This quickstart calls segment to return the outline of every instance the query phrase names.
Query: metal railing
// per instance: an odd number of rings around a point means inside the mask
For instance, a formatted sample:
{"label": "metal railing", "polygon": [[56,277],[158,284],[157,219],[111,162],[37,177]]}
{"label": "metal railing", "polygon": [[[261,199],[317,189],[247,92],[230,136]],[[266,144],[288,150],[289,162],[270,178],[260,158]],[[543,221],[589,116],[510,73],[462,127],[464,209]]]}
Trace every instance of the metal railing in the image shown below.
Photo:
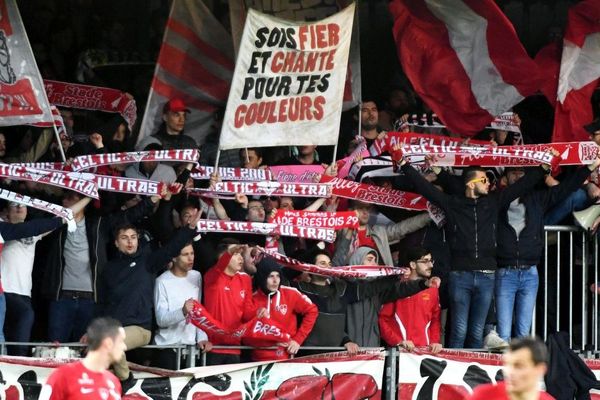
{"label": "metal railing", "polygon": [[544,226],[544,248],[542,264],[538,266],[540,282],[531,333],[542,337],[545,342],[550,332],[559,331],[568,332],[570,346],[573,350],[598,352],[598,291],[590,291],[590,285],[599,280],[598,237],[582,229],[572,226]]}
{"label": "metal railing", "polygon": [[[570,348],[586,353],[586,357],[598,357],[599,335],[598,325],[600,321],[598,317],[598,290],[590,291],[590,284],[599,282],[599,241],[597,236],[573,226],[546,226],[544,230],[544,246],[542,263],[538,267],[540,282],[532,327],[532,334],[542,337],[544,342],[552,331],[568,331]],[[146,345],[142,349],[173,349],[176,353],[176,368],[181,369],[183,358],[187,368],[206,365],[206,355],[193,345]],[[399,349],[394,347],[385,349],[385,362],[383,382],[386,399],[395,399],[397,391]],[[6,355],[8,346],[57,347],[57,343],[45,342],[0,342],[0,354]],[[329,352],[346,350],[342,347],[301,347],[301,350]],[[214,346],[214,349],[236,349],[247,350],[253,348],[246,346]],[[79,343],[63,343],[60,347],[80,348],[86,345]]]}

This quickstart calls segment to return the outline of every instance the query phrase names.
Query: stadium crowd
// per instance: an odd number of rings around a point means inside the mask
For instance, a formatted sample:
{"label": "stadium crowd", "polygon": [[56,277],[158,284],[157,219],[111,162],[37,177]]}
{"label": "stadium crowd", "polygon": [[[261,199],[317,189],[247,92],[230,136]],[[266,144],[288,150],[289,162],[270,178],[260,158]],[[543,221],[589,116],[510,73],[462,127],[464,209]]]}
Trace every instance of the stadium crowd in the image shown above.
{"label": "stadium crowd", "polygon": [[[145,197],[102,191],[99,201],[39,183],[3,180],[3,187],[72,208],[77,228],[71,233],[61,220],[11,202],[3,202],[0,233],[4,242],[0,260],[3,293],[0,302],[4,341],[27,342],[32,339],[65,343],[84,339],[87,326],[96,315],[116,318],[125,328],[127,350],[153,343],[160,345],[195,344],[206,354],[209,365],[255,360],[285,359],[302,352],[301,346],[342,346],[352,353],[363,347],[400,346],[408,350],[423,346],[436,353],[444,346],[452,348],[503,348],[511,338],[529,336],[538,285],[537,266],[542,255],[544,221],[550,216],[557,222],[594,201],[600,192],[595,172],[600,160],[588,166],[566,169],[556,178],[548,174],[550,166],[485,170],[476,166],[456,170],[433,167],[421,173],[399,157],[400,174],[366,179],[362,182],[419,193],[443,210],[447,220],[439,227],[428,214],[400,211],[357,201],[268,196],[254,197],[239,192],[230,200],[191,196],[184,188],[213,185],[221,178],[214,174],[209,182],[190,179],[193,163],[161,163],[153,161],[102,167],[102,174],[154,180],[173,184],[158,195]],[[359,228],[339,230],[334,245],[307,239],[281,237],[278,251],[303,262],[326,268],[353,265],[383,265],[409,268],[408,275],[367,280],[335,278],[293,271],[257,251],[256,246],[265,246],[266,235],[211,233],[198,235],[195,228],[199,218],[257,222],[266,222],[276,209],[340,211],[355,210]],[[135,147],[123,119],[115,117],[99,129],[77,135],[71,110],[61,109],[68,130],[60,139],[67,156],[125,151],[198,148],[193,138],[185,133],[186,107],[182,99],[172,99],[163,106],[163,124],[155,135],[147,136]],[[267,316],[284,327],[292,339],[269,349],[256,349],[247,354],[235,349],[212,348],[226,343],[186,321],[196,299],[226,328],[233,329],[256,316]],[[360,110],[360,132],[348,147],[348,153],[363,140],[369,147],[388,130],[405,122],[412,111],[403,103],[380,110],[376,100],[364,98]],[[5,162],[58,161],[57,144],[46,130],[29,128],[18,144],[6,145],[5,134],[0,132],[0,158]],[[222,165],[261,169],[271,165],[319,165],[320,154],[317,146],[300,146],[284,153],[279,161],[266,162],[278,151],[251,147],[239,150],[237,162]],[[152,354],[152,365],[175,369],[175,352],[167,349]],[[484,132],[497,147],[513,143],[512,134],[497,129]],[[119,380],[131,379],[125,358],[113,367]],[[586,127],[591,139],[600,144],[600,125],[596,122]],[[8,353],[26,356],[30,351],[24,346],[11,346]],[[260,347],[270,343],[249,340],[236,343]],[[325,174],[337,175],[337,165],[333,163],[325,168]],[[213,158],[211,150],[201,147],[201,158]],[[449,134],[436,126],[436,134]]]}

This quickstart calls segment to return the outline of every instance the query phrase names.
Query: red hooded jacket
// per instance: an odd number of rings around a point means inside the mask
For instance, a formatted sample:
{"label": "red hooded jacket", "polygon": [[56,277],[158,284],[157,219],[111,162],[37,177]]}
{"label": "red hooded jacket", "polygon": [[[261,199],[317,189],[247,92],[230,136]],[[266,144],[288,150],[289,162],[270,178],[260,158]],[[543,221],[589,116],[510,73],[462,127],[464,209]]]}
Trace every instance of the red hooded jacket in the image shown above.
{"label": "red hooded jacket", "polygon": [[[266,308],[268,317],[276,322],[290,335],[292,340],[296,341],[298,344],[302,344],[309,334],[313,327],[318,316],[318,310],[316,305],[312,303],[310,299],[304,295],[300,293],[297,289],[285,286],[280,286],[278,291],[274,292],[269,295],[265,295],[263,291],[259,289],[253,294],[254,303],[257,308]],[[289,359],[289,355],[285,348],[281,347],[275,350],[254,350],[252,353],[252,360],[256,361]],[[256,347],[265,346],[273,346],[273,342],[269,342],[246,339],[245,343]],[[302,324],[298,327],[297,315],[302,315]]]}
{"label": "red hooded jacket", "polygon": [[[225,328],[232,329],[238,328],[243,323],[253,318],[256,313],[252,298],[252,281],[250,276],[242,272],[238,272],[232,276],[226,275],[225,270],[232,257],[233,256],[226,251],[219,259],[216,264],[207,271],[204,277],[204,289],[203,293],[204,297],[203,303],[207,311],[216,319],[222,323]],[[214,353],[229,354],[240,354],[240,350],[213,350]],[[209,334],[209,340],[216,345],[223,344],[217,339],[213,337]]]}

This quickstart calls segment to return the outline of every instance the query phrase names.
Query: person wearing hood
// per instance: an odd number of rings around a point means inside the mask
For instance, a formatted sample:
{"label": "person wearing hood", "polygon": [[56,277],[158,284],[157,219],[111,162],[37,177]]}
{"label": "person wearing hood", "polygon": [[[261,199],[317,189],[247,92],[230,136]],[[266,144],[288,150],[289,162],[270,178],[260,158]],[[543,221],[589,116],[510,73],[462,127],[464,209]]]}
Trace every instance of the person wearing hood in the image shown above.
{"label": "person wearing hood", "polygon": [[[129,178],[150,180],[153,181],[168,183],[172,183],[176,181],[177,177],[173,167],[157,161],[143,161],[129,166],[125,171],[125,177]],[[163,148],[160,144],[152,143],[144,147],[143,151],[159,150],[163,150]]]}
{"label": "person wearing hood", "polygon": [[[154,281],[157,273],[162,271],[171,260],[179,255],[182,248],[191,241],[196,234],[196,226],[201,213],[197,213],[190,221],[187,228],[180,229],[166,245],[154,251],[147,245],[143,247],[139,246],[137,227],[131,224],[125,224],[118,227],[115,231],[115,243],[118,253],[116,257],[108,262],[100,278],[98,313],[102,316],[107,316],[117,319],[124,327],[126,334],[126,344],[128,350],[146,345],[150,342],[152,323]],[[115,375],[122,381],[132,379],[125,356],[118,363],[114,364]]]}
{"label": "person wearing hood", "polygon": [[[400,298],[413,295],[426,288],[430,283],[423,279],[405,282],[398,279],[376,279],[368,281],[333,278],[319,275],[311,274],[310,282],[298,282],[294,283],[300,292],[308,297],[317,305],[319,313],[316,323],[305,342],[305,346],[343,346],[351,354],[359,350],[359,346],[355,341],[354,337],[347,332],[346,323],[348,308],[354,303],[361,302],[366,299],[377,296],[383,299]],[[303,261],[325,268],[333,268],[330,255],[326,250],[316,249],[305,256]],[[376,260],[376,253],[365,248],[367,252],[366,257],[372,262]]]}
{"label": "person wearing hood", "polygon": [[367,246],[376,250],[381,257],[384,265],[393,266],[394,262],[389,246],[401,241],[405,236],[422,228],[428,225],[431,219],[428,213],[421,213],[390,225],[372,224],[370,221],[375,209],[372,204],[359,201],[352,202],[352,208],[356,211],[359,222],[359,226],[357,230],[349,229],[344,229],[340,232],[336,241],[336,250],[333,259],[334,265],[348,265],[348,255],[352,253],[356,248],[363,246]]}
{"label": "person wearing hood", "polygon": [[[411,283],[398,282],[398,285],[405,285],[405,290],[400,290],[392,296],[388,291],[379,291],[373,296],[364,298],[359,301],[349,305],[347,313],[346,322],[348,333],[353,340],[362,347],[380,347],[380,332],[378,322],[378,313],[382,305],[395,300],[413,295],[429,287],[439,287],[440,282],[439,278],[435,277],[428,280],[417,280]],[[364,246],[356,249],[350,257],[349,265],[379,265],[379,254],[372,248]],[[398,281],[396,277],[382,279],[392,279]]]}
{"label": "person wearing hood", "polygon": [[[279,343],[276,350],[262,350],[256,349],[252,351],[252,361],[283,360],[297,353],[301,345],[310,333],[318,317],[318,310],[316,305],[307,297],[294,288],[281,285],[281,267],[271,259],[265,258],[257,264],[257,271],[254,277],[257,288],[253,295],[254,303],[257,308],[259,317],[265,316],[280,325],[291,337],[289,343]],[[253,340],[250,344],[256,347],[263,347],[272,345],[272,343]],[[298,327],[298,316],[302,316],[302,322]]]}

